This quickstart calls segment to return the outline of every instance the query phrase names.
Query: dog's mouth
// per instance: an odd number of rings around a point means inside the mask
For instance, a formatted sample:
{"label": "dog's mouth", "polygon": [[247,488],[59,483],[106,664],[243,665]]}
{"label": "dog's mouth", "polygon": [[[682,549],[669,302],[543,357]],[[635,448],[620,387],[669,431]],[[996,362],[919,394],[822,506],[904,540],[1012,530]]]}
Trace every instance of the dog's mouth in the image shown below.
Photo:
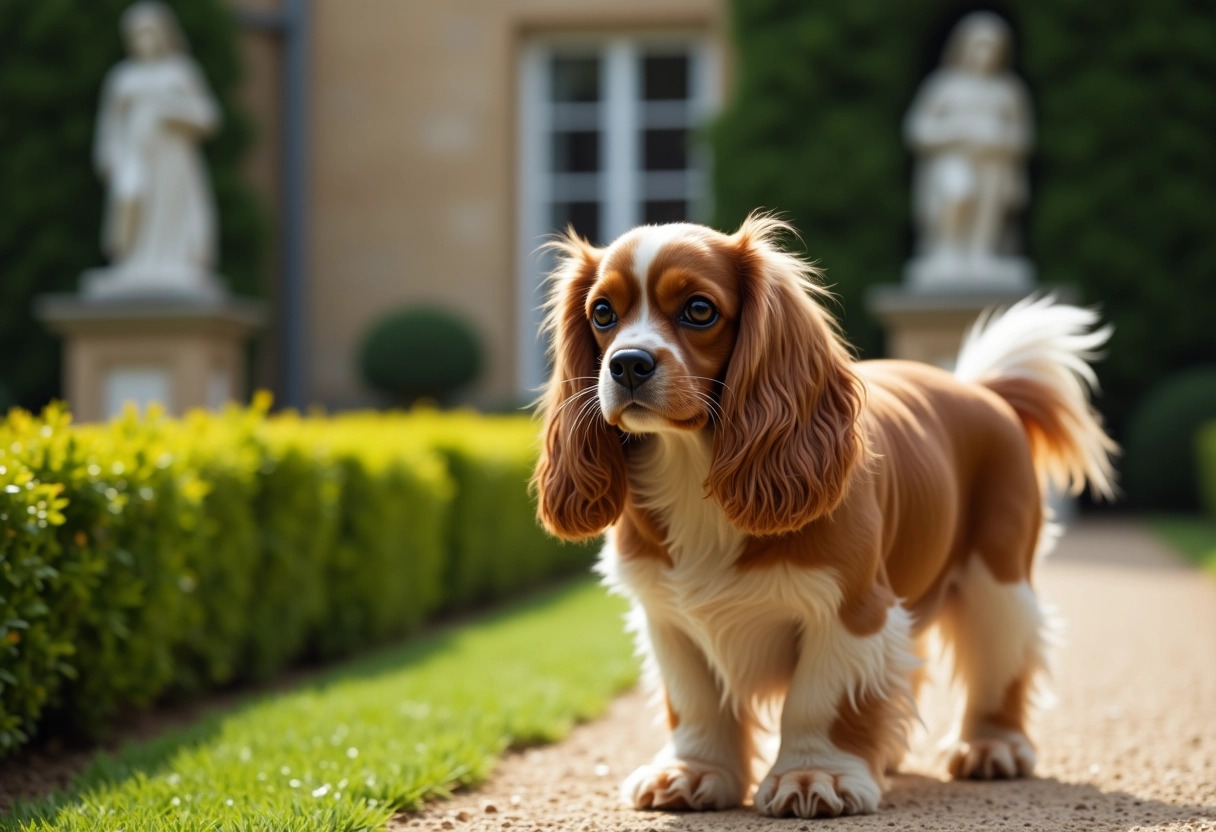
{"label": "dog's mouth", "polygon": [[606,420],[612,425],[630,433],[648,433],[666,430],[696,430],[707,425],[709,418],[708,413],[699,410],[691,413],[672,413],[668,409],[659,407],[651,403],[632,398],[621,404],[610,414],[606,415]]}
{"label": "dog's mouth", "polygon": [[637,423],[641,421],[650,421],[663,416],[662,411],[649,403],[643,402],[631,397],[628,401],[612,403],[611,409],[606,409],[605,418],[611,424],[618,427],[623,427],[629,422]]}

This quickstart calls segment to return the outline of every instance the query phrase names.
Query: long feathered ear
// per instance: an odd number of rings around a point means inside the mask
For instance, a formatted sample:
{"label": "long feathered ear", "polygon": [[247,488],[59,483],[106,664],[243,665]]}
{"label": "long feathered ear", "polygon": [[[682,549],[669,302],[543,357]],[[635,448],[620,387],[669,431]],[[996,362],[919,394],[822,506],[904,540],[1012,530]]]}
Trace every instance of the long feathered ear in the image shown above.
{"label": "long feathered ear", "polygon": [[558,537],[574,540],[594,536],[615,522],[621,514],[627,494],[627,478],[620,430],[607,424],[600,413],[596,393],[600,359],[598,347],[586,318],[585,301],[595,279],[601,252],[571,232],[551,246],[561,258],[550,279],[552,284],[545,325],[551,337],[552,373],[540,402],[543,421],[543,449],[531,483],[538,494],[538,517],[548,531]]}
{"label": "long feathered ear", "polygon": [[834,320],[813,299],[829,295],[813,281],[818,274],[812,266],[778,247],[775,236],[792,231],[786,223],[769,216],[751,215],[732,238],[738,269],[740,313],[736,344],[727,371],[721,399],[722,415],[715,433],[713,461],[706,486],[734,525],[752,534],[769,535],[793,531],[834,510],[844,498],[855,466],[867,454],[860,423],[863,390]]}

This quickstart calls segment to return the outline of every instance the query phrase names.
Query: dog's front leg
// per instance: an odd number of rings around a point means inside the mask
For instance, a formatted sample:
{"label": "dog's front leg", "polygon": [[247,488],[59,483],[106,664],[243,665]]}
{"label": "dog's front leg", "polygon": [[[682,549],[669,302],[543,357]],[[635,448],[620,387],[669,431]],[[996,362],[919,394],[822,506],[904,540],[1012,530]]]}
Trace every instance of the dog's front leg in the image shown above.
{"label": "dog's front leg", "polygon": [[772,768],[755,793],[754,804],[761,813],[774,816],[820,817],[874,812],[882,794],[880,783],[884,767],[902,746],[906,722],[913,708],[909,691],[909,674],[919,663],[911,651],[908,614],[898,605],[889,607],[880,626],[872,633],[859,635],[849,630],[838,614],[805,621],[799,649],[799,657],[782,712],[780,750]]}
{"label": "dog's front leg", "polygon": [[668,724],[671,731],[669,741],[650,764],[640,766],[622,785],[622,795],[626,803],[639,809],[723,809],[739,805],[743,799],[750,762],[750,745],[745,726],[728,705],[724,705],[718,683],[704,655],[686,634],[672,624],[648,620],[643,634],[643,645],[657,666],[666,698]]}

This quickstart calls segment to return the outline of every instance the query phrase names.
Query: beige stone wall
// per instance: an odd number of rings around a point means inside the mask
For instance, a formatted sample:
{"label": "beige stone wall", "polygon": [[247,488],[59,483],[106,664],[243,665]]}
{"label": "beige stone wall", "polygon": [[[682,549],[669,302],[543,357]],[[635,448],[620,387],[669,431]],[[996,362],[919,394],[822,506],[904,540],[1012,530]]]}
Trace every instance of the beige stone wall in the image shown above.
{"label": "beige stone wall", "polygon": [[[457,309],[475,323],[485,343],[488,367],[472,399],[487,404],[511,397],[517,388],[516,160],[517,100],[515,61],[521,42],[531,34],[560,31],[701,30],[725,43],[725,0],[313,0],[310,94],[309,318],[308,396],[341,407],[375,401],[359,381],[357,354],[362,336],[379,315],[403,305],[426,302]],[[281,44],[272,33],[246,29],[240,43],[247,73],[241,100],[257,123],[257,135],[245,169],[277,229],[282,131]],[[274,337],[265,337],[259,350],[254,383],[270,385],[277,362]],[[276,233],[267,270],[267,296],[274,299],[280,240]],[[254,11],[277,11],[282,0],[231,0],[233,7]]]}
{"label": "beige stone wall", "polygon": [[311,115],[310,314],[309,395],[334,405],[352,405],[370,401],[359,381],[356,360],[360,339],[377,316],[404,304],[431,302],[463,311],[479,328],[487,348],[488,368],[474,399],[487,404],[510,396],[516,390],[516,108],[515,59],[520,42],[531,33],[569,29],[588,30],[681,28],[707,30],[723,41],[725,0],[314,0]]}

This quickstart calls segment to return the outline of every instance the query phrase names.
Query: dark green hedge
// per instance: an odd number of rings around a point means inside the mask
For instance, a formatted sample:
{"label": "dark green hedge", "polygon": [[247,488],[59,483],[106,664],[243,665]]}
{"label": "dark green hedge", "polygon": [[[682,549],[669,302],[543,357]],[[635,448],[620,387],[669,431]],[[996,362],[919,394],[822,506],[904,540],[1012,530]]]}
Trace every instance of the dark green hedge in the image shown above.
{"label": "dark green hedge", "polygon": [[1173,375],[1151,389],[1128,419],[1122,466],[1126,501],[1135,509],[1157,511],[1196,512],[1201,506],[1201,459],[1197,453],[1200,429],[1216,419],[1216,366],[1208,365]]}
{"label": "dark green hedge", "polygon": [[1027,244],[1044,282],[1076,284],[1085,303],[1100,303],[1117,328],[1108,360],[1098,367],[1106,394],[1100,403],[1119,433],[1135,400],[1148,386],[1174,370],[1210,361],[1216,353],[1216,234],[1212,233],[1212,207],[1216,202],[1216,98],[1211,92],[1216,72],[1216,16],[1209,2],[1050,0],[996,3],[775,0],[732,0],[732,26],[738,55],[734,94],[713,134],[717,224],[730,229],[751,209],[763,206],[788,214],[844,299],[847,331],[869,358],[879,354],[880,335],[863,307],[864,290],[871,284],[897,281],[911,246],[909,194],[911,162],[902,145],[902,122],[920,80],[937,64],[945,37],[959,17],[979,7],[997,10],[1014,26],[1019,70],[1032,92],[1037,132]]}
{"label": "dark green hedge", "polygon": [[0,427],[0,753],[11,752],[48,727],[92,735],[119,706],[144,705],[166,696],[182,696],[236,681],[267,678],[300,658],[339,656],[411,631],[438,611],[502,597],[590,563],[589,548],[559,545],[537,526],[526,486],[535,455],[535,424],[528,418],[429,413],[266,418],[264,402],[251,409],[173,420],[129,415],[108,425],[71,426],[65,413],[52,409],[39,418],[15,410]]}
{"label": "dark green hedge", "polygon": [[[32,298],[46,292],[75,290],[82,271],[104,264],[99,246],[104,191],[92,167],[92,141],[102,82],[108,70],[124,56],[117,19],[132,0],[3,0],[0,5],[0,146],[0,326],[0,406],[40,407],[59,393],[59,344],[32,315]],[[237,106],[236,95],[242,72],[231,5],[223,0],[166,0],[178,15],[181,26],[224,112],[222,132],[205,145],[219,216],[221,273],[239,294],[261,294],[259,273],[266,223],[240,167],[252,135],[251,124]]]}

